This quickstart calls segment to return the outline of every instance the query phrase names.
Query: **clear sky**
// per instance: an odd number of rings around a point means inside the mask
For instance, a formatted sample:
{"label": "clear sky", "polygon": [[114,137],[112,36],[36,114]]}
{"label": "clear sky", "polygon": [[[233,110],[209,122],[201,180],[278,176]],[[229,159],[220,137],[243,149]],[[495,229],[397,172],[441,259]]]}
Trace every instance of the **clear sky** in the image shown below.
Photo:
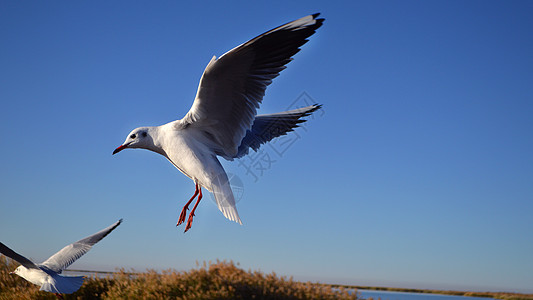
{"label": "clear sky", "polygon": [[[72,267],[110,271],[117,267],[189,270],[197,261],[232,260],[244,268],[292,276],[296,279],[336,283],[432,288],[525,291],[533,292],[533,38],[533,1],[353,1],[347,2],[289,1],[268,2],[88,1],[0,1],[0,127],[0,236],[3,243],[39,262],[66,245],[124,218],[124,223]],[[314,101],[325,106],[296,135],[261,149],[262,169],[246,172],[252,158],[222,164],[242,182],[244,192],[237,205],[244,226],[226,220],[208,195],[200,204],[191,230],[184,235],[184,226],[175,227],[180,210],[194,191],[194,184],[161,156],[144,150],[128,150],[112,157],[111,152],[138,126],[159,125],[182,117],[190,109],[200,77],[209,60],[271,28],[318,11],[327,20],[283,73],[269,86],[260,113],[273,113]]]}

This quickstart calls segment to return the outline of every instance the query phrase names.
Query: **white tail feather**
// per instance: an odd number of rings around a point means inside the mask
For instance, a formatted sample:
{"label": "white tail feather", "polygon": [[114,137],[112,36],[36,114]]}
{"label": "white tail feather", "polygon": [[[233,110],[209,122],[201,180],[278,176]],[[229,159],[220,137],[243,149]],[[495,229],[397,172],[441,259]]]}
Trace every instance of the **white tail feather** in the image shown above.
{"label": "white tail feather", "polygon": [[216,202],[219,209],[227,219],[238,223],[242,226],[242,222],[239,216],[236,208],[234,196],[227,176],[225,173],[220,173],[212,183],[211,190],[215,197]]}

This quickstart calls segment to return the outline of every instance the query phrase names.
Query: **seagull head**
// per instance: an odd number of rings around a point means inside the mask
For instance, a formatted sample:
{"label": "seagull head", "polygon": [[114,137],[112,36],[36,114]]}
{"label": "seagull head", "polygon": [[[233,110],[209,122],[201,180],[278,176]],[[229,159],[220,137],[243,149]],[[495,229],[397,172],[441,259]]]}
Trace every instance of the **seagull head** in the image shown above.
{"label": "seagull head", "polygon": [[151,131],[149,127],[140,127],[133,130],[128,136],[123,144],[118,147],[113,151],[113,155],[127,148],[142,148],[151,150],[154,146],[152,136],[151,138],[150,131]]}
{"label": "seagull head", "polygon": [[26,267],[25,269],[25,267],[21,265],[17,267],[14,271],[8,273],[11,274],[15,274],[20,276],[23,277],[22,274],[24,274],[27,269]]}

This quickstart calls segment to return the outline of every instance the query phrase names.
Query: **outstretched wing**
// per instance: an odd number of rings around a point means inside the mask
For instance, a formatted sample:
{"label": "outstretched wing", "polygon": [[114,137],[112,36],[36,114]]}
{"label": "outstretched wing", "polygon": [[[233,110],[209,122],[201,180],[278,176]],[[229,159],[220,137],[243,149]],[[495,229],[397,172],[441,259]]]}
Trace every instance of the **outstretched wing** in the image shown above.
{"label": "outstretched wing", "polygon": [[275,138],[286,134],[292,131],[301,123],[307,121],[301,118],[308,116],[313,112],[321,108],[321,105],[313,105],[303,108],[272,114],[260,115],[256,116],[251,129],[247,131],[245,136],[242,141],[235,158],[239,158],[247,154],[248,154],[250,148],[257,151],[262,144],[266,143]]}
{"label": "outstretched wing", "polygon": [[196,126],[202,128],[217,146],[217,154],[229,159],[235,157],[242,140],[246,133],[251,127],[256,115],[256,111],[264,96],[266,87],[273,81],[292,59],[293,55],[300,51],[300,47],[307,42],[307,38],[313,34],[322,24],[325,19],[317,19],[319,14],[313,14],[299,19],[273,29],[227,52],[218,59],[214,56],[203,73],[194,102],[190,110],[182,120],[178,120],[175,124],[176,128],[185,128],[189,126]]}
{"label": "outstretched wing", "polygon": [[79,258],[90,250],[92,246],[101,240],[121,224],[122,220],[121,218],[119,221],[108,227],[94,234],[76,242],[66,246],[58,252],[49,258],[44,262],[41,265],[57,273],[59,273],[70,265]]}
{"label": "outstretched wing", "polygon": [[16,261],[25,267],[29,269],[34,268],[34,269],[38,269],[38,268],[33,262],[21,255],[17,253],[2,243],[0,241],[0,253]]}

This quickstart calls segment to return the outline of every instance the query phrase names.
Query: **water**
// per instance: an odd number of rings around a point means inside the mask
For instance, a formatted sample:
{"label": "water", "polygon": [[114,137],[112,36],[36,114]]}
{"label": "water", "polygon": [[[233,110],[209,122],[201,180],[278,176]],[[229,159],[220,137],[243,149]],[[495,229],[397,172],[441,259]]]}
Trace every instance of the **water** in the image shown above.
{"label": "water", "polygon": [[371,298],[375,300],[379,299],[384,300],[487,300],[491,298],[474,297],[456,296],[451,295],[431,294],[416,293],[396,292],[383,291],[363,290],[358,290],[359,296],[364,299],[368,299]]}

